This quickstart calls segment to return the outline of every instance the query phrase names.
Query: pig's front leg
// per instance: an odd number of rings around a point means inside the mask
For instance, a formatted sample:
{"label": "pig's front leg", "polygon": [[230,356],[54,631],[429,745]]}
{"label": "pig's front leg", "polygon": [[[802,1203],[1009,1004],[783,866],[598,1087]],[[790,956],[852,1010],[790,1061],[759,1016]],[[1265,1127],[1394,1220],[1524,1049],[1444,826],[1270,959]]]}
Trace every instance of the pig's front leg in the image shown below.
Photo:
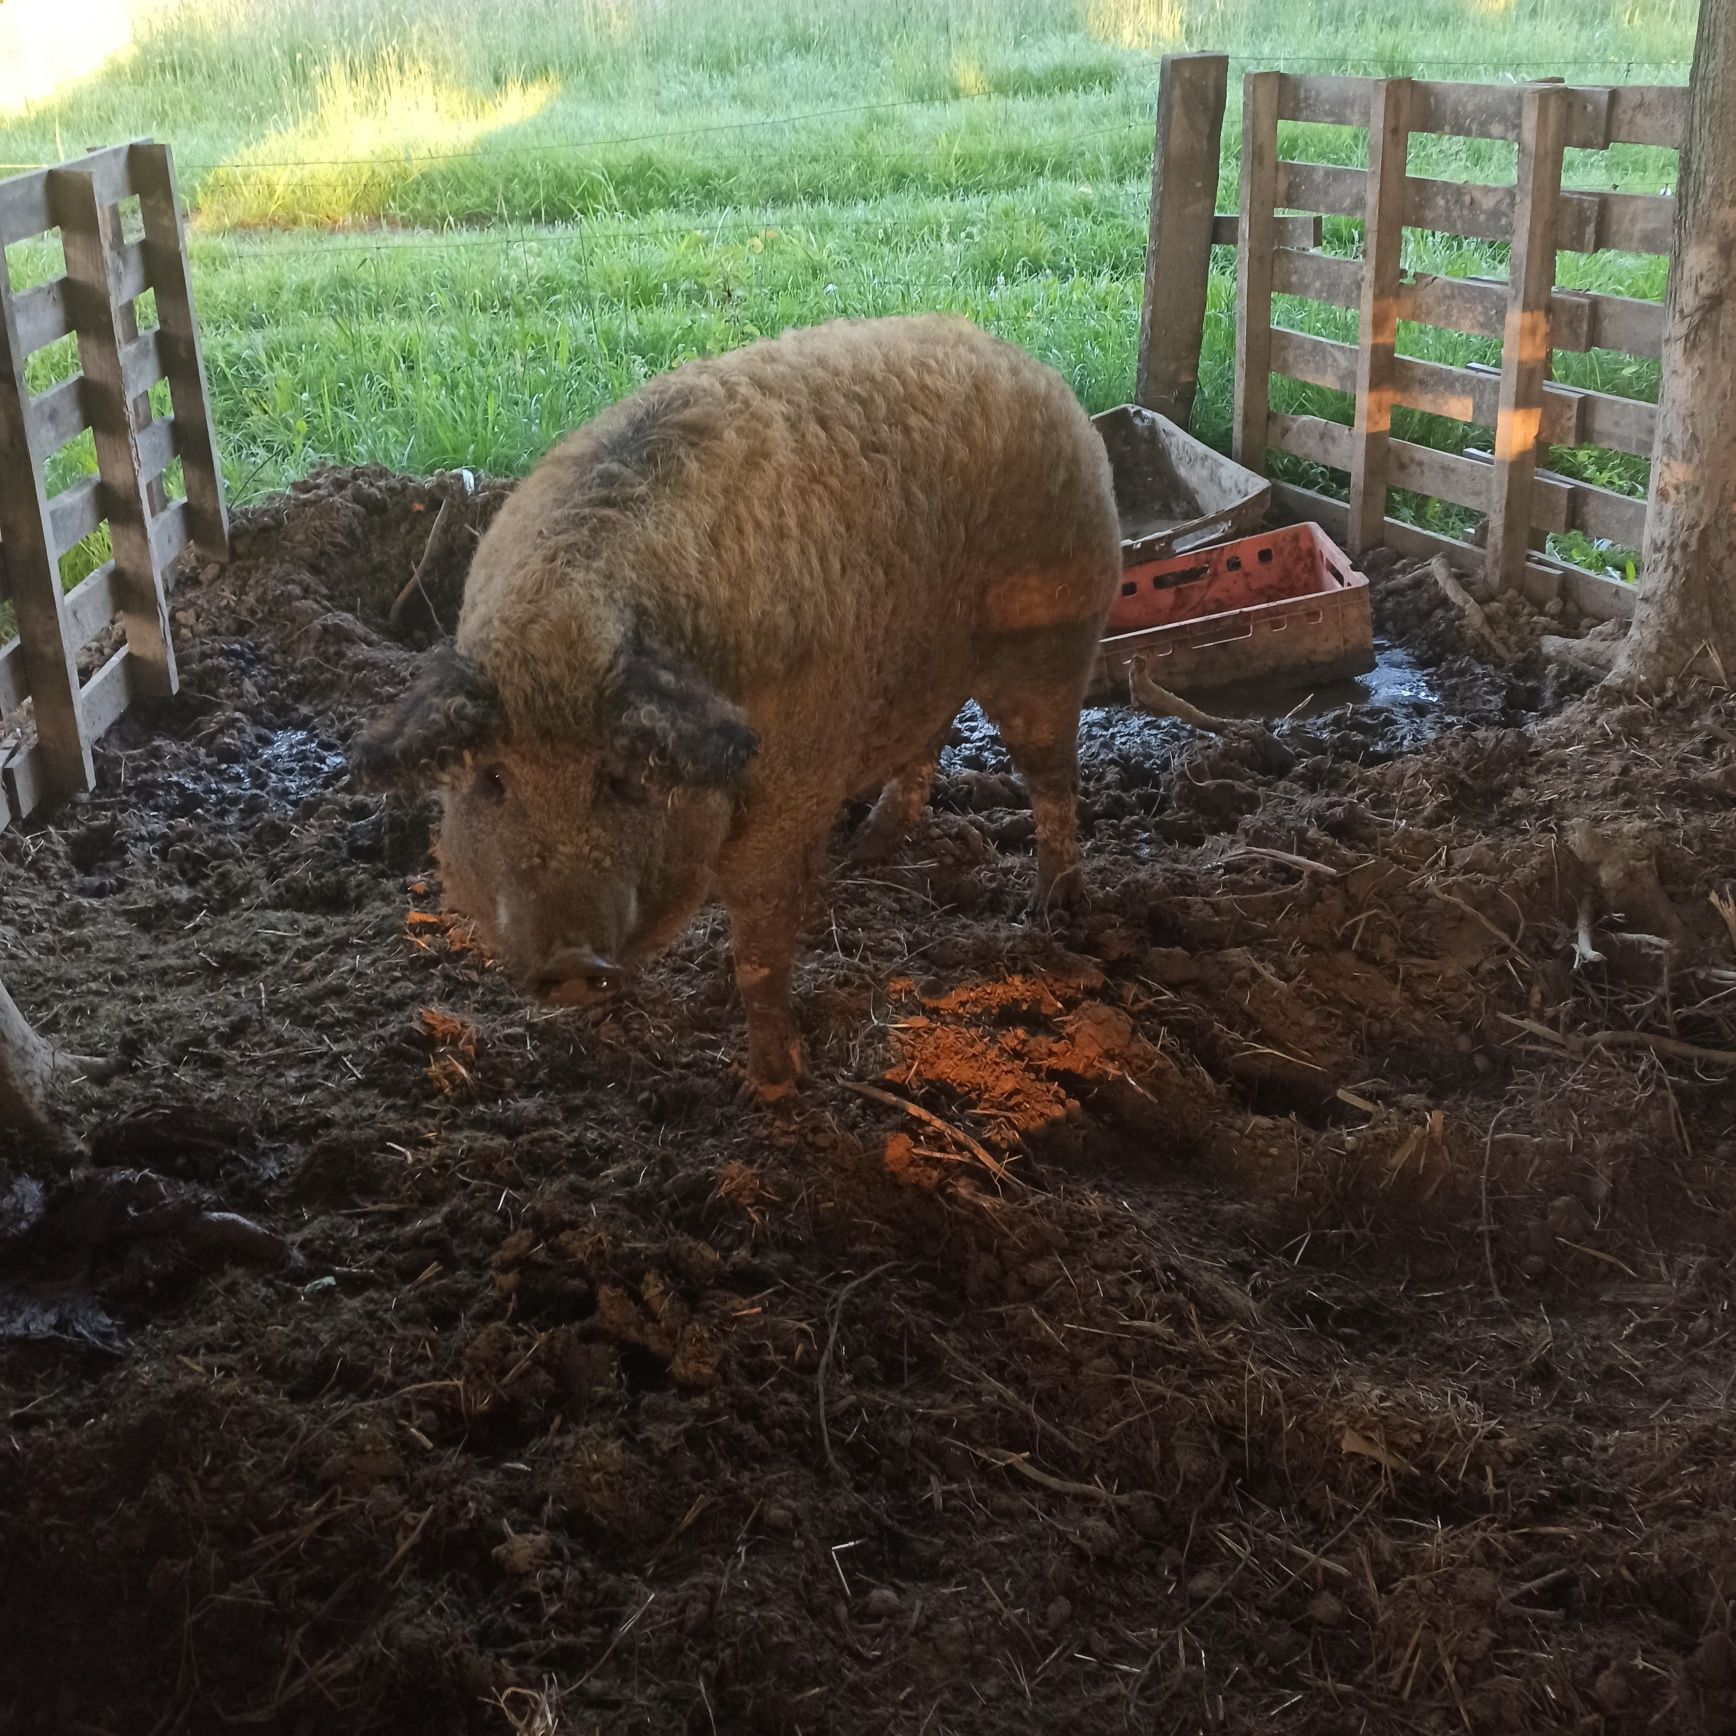
{"label": "pig's front leg", "polygon": [[803,1048],[793,1006],[792,977],[797,941],[813,879],[813,861],[824,845],[782,840],[752,852],[736,865],[723,892],[730,923],[734,969],[746,1016],[748,1047],[747,1080],[751,1093],[771,1103],[791,1096],[806,1076]]}

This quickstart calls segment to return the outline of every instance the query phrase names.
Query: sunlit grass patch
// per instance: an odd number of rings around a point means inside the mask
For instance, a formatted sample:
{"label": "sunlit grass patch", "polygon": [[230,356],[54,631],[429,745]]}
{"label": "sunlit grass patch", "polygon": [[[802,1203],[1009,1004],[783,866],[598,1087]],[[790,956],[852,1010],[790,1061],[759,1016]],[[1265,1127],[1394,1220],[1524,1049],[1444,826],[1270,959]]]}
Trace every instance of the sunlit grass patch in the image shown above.
{"label": "sunlit grass patch", "polygon": [[393,197],[427,168],[429,158],[448,159],[503,129],[520,126],[544,111],[559,92],[555,81],[513,82],[494,93],[477,93],[447,80],[428,66],[391,51],[373,62],[338,60],[318,70],[312,86],[310,112],[295,125],[264,138],[236,167],[213,170],[202,183],[197,220],[205,228],[339,226],[379,220],[388,213]]}

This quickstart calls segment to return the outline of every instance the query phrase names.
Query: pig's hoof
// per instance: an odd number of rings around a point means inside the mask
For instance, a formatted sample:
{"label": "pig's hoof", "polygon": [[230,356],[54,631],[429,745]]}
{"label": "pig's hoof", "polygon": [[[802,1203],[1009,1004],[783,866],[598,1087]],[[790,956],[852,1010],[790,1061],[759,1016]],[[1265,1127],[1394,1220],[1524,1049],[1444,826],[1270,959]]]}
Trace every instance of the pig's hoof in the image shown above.
{"label": "pig's hoof", "polygon": [[800,1039],[792,1039],[787,1045],[774,1045],[757,1052],[750,1051],[746,1075],[740,1091],[746,1100],[763,1105],[786,1103],[796,1096],[806,1079],[806,1071]]}
{"label": "pig's hoof", "polygon": [[850,863],[861,866],[882,863],[892,856],[909,834],[911,825],[876,808],[857,829],[845,845],[845,856]]}
{"label": "pig's hoof", "polygon": [[743,1080],[739,1093],[746,1102],[763,1107],[773,1107],[792,1103],[799,1093],[801,1082],[795,1076],[777,1080],[760,1080],[750,1076]]}
{"label": "pig's hoof", "polygon": [[1090,910],[1090,895],[1082,867],[1074,867],[1057,876],[1049,884],[1039,886],[1030,908],[1032,917],[1039,922],[1054,923],[1084,915]]}

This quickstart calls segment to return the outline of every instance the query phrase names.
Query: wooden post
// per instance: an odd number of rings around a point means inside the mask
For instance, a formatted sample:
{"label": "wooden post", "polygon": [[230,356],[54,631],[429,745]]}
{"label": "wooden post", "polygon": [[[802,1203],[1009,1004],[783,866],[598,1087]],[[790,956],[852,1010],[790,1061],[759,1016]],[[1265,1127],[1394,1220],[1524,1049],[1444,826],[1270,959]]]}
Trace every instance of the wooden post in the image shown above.
{"label": "wooden post", "polygon": [[142,211],[148,277],[155,290],[161,337],[162,362],[169,381],[179,454],[182,458],[193,546],[203,562],[224,562],[229,554],[228,527],[219,462],[209,412],[206,377],[188,270],[180,200],[170,149],[165,144],[147,143],[133,146],[129,160]]}
{"label": "wooden post", "polygon": [[1282,73],[1264,72],[1244,76],[1242,159],[1240,183],[1236,326],[1237,347],[1233,439],[1233,457],[1244,466],[1264,476],[1267,465],[1277,154],[1277,122]]}
{"label": "wooden post", "polygon": [[1696,669],[1736,682],[1736,316],[1736,125],[1736,0],[1701,0],[1677,195],[1672,268],[1666,304],[1657,426],[1638,605],[1618,674],[1656,682]]}
{"label": "wooden post", "polygon": [[64,1070],[61,1056],[32,1029],[0,982],[0,1128],[25,1129],[38,1133],[47,1130],[47,1102],[51,1087]]}
{"label": "wooden post", "polygon": [[1392,381],[1401,288],[1401,262],[1411,99],[1411,81],[1398,77],[1373,84],[1369,120],[1369,166],[1361,280],[1360,339],[1356,378],[1348,540],[1352,553],[1361,554],[1384,541],[1388,485],[1388,463],[1393,400]]}
{"label": "wooden post", "polygon": [[1485,549],[1487,577],[1498,589],[1518,586],[1523,579],[1532,526],[1532,502],[1545,387],[1549,377],[1551,303],[1555,277],[1556,225],[1570,92],[1558,84],[1530,86],[1522,97],[1518,161],[1493,468]]}
{"label": "wooden post", "polygon": [[68,795],[94,787],[94,762],[82,725],[76,660],[69,638],[57,556],[52,544],[42,468],[49,453],[41,448],[39,405],[33,405],[25,381],[25,360],[4,253],[0,248],[0,533],[19,631],[25,676],[31,697],[44,779],[53,795]]}
{"label": "wooden post", "polygon": [[1136,401],[1186,428],[1196,395],[1206,307],[1227,84],[1228,56],[1211,54],[1167,54],[1162,59],[1158,95],[1149,230],[1139,341]]}
{"label": "wooden post", "polygon": [[115,592],[140,693],[160,698],[175,693],[178,684],[166,603],[153,556],[150,513],[143,486],[133,410],[136,382],[130,380],[126,356],[139,353],[124,339],[118,229],[115,208],[100,202],[93,177],[72,167],[50,176],[51,198],[61,227],[71,305],[85,383],[84,407],[93,430],[114,558]]}

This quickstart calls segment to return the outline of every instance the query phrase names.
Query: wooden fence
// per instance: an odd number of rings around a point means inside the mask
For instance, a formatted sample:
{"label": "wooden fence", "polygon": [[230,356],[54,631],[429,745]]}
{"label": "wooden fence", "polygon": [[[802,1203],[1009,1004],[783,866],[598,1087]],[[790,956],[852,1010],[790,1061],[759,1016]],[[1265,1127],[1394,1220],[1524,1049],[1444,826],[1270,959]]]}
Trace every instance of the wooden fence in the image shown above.
{"label": "wooden fence", "polygon": [[[0,181],[0,604],[9,604],[16,634],[0,640],[0,827],[56,797],[93,787],[92,746],[136,699],[168,696],[178,686],[164,584],[170,568],[189,547],[203,560],[226,559],[229,539],[188,275],[181,210],[169,148],[147,140],[93,153],[77,162]],[[4,250],[58,230],[65,272],[15,293]],[[70,335],[76,340],[79,372],[33,396],[25,378],[30,355]],[[98,471],[51,496],[47,492],[47,461],[89,429]],[[61,559],[106,524],[112,556],[69,591],[62,586]],[[186,497],[169,501],[164,476],[180,458]],[[150,390],[168,381],[170,413],[154,418]],[[152,291],[157,323],[141,331],[137,300]],[[107,653],[87,675],[80,675],[93,644]]]}
{"label": "wooden fence", "polygon": [[[1564,149],[1602,150],[1619,143],[1680,148],[1686,113],[1685,87],[1494,86],[1255,72],[1245,78],[1237,264],[1235,457],[1263,474],[1273,448],[1348,474],[1349,502],[1279,483],[1274,498],[1359,551],[1382,542],[1412,553],[1440,553],[1541,600],[1565,591],[1583,611],[1602,618],[1632,613],[1634,588],[1545,557],[1544,537],[1573,529],[1636,550],[1643,543],[1646,502],[1549,471],[1547,448],[1589,445],[1650,458],[1657,428],[1655,406],[1626,397],[1565,387],[1551,379],[1551,352],[1607,349],[1657,359],[1662,338],[1662,303],[1560,290],[1554,282],[1557,250],[1670,254],[1674,203],[1668,196],[1563,188]],[[1183,56],[1164,68],[1147,285],[1165,286],[1172,261],[1193,282],[1200,237],[1216,224],[1214,162],[1223,106],[1222,57]],[[1140,368],[1141,398],[1172,415],[1191,404],[1200,332],[1187,291],[1179,329],[1163,329],[1151,313],[1149,289]],[[1504,186],[1428,180],[1407,172],[1408,140],[1418,132],[1516,143],[1516,183]],[[1506,280],[1406,275],[1399,257],[1405,227],[1509,244]],[[1277,154],[1281,121],[1317,122],[1368,130],[1367,169],[1286,160]],[[1400,320],[1502,340],[1500,368],[1450,367],[1397,354]],[[1486,459],[1394,438],[1390,421],[1397,405],[1494,430]],[[1390,488],[1410,490],[1484,515],[1480,548],[1388,516]],[[1272,324],[1273,296],[1288,295],[1359,312],[1359,341],[1345,345]],[[1270,410],[1272,374],[1351,396],[1353,424]],[[1361,219],[1365,230],[1359,259],[1323,253],[1284,211]],[[1163,162],[1167,142],[1180,173]]]}

